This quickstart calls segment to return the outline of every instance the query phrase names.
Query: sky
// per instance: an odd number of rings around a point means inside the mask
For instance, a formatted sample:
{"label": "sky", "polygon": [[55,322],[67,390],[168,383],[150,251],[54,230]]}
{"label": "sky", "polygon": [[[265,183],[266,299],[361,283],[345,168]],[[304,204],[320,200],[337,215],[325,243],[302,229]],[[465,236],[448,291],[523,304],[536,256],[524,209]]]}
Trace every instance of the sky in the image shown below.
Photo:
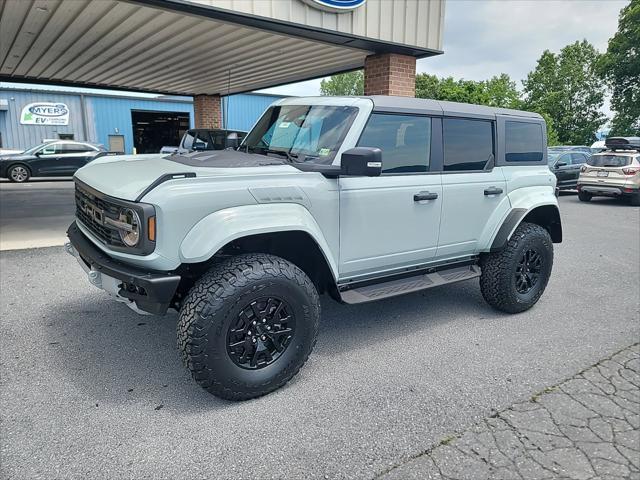
{"label": "sky", "polygon": [[[446,0],[443,55],[417,60],[417,71],[433,74],[442,77],[450,76],[472,80],[484,80],[506,72],[522,88],[521,82],[535,66],[537,60],[546,48],[556,53],[563,47],[578,40],[586,39],[602,52],[606,50],[608,39],[616,32],[619,10],[628,4],[628,0]],[[319,95],[320,79],[260,91],[271,93],[293,95]]]}
{"label": "sky", "polygon": [[[444,54],[418,60],[417,71],[433,74],[441,77],[452,76],[457,79],[484,80],[506,72],[522,90],[521,82],[535,66],[537,60],[546,48],[557,53],[563,46],[585,38],[603,53],[606,49],[608,40],[616,31],[619,12],[630,0],[445,0]],[[320,79],[262,90],[260,92],[288,95],[320,95]],[[603,109],[605,114],[611,115],[607,101]],[[108,92],[117,94],[128,95],[121,92]],[[0,88],[10,85],[0,83]],[[69,90],[68,86],[59,88]]]}

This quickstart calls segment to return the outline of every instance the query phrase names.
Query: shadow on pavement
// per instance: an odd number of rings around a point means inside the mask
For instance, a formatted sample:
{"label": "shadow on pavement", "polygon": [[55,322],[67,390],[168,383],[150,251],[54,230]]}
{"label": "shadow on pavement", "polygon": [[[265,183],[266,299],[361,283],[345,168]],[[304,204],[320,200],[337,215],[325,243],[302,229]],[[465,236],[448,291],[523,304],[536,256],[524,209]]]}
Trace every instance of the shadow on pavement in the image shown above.
{"label": "shadow on pavement", "polygon": [[[191,378],[183,364],[176,346],[176,329],[177,315],[174,311],[162,317],[138,315],[125,306],[101,294],[90,299],[82,298],[59,305],[42,317],[56,364],[66,371],[60,374],[73,382],[77,391],[95,396],[97,402],[123,405],[136,398],[147,401],[161,393],[165,397],[171,397],[172,410],[195,412],[220,408],[235,404],[214,397],[200,388]],[[454,322],[458,316],[475,316],[480,321],[487,315],[495,315],[483,301],[475,280],[441,289],[435,289],[374,303],[358,305],[341,305],[326,297],[323,298],[321,327],[316,347],[305,369],[314,369],[312,364],[332,355],[349,354],[396,337],[413,336],[443,323]],[[288,384],[293,386],[300,376]],[[313,373],[306,377],[313,382]]]}

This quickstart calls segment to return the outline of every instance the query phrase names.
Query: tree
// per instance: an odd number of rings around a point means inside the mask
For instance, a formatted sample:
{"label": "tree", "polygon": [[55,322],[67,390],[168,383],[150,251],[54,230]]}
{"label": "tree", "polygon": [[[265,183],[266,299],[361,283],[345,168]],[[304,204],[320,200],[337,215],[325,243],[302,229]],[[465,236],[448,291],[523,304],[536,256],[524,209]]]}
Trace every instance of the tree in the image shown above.
{"label": "tree", "polygon": [[364,94],[364,72],[360,70],[331,76],[328,80],[322,79],[320,87],[321,95],[338,96],[350,95],[355,96]]}
{"label": "tree", "polygon": [[610,87],[612,92],[611,105],[615,113],[612,124],[610,135],[633,135],[640,136],[640,0],[632,0],[620,13],[617,32],[609,41],[607,51],[602,57],[598,65],[598,70]]}
{"label": "tree", "polygon": [[455,80],[451,77],[440,79],[434,75],[424,74],[416,75],[416,97],[478,104],[506,108],[519,108],[521,104],[519,92],[517,91],[515,82],[505,73],[485,81]]}
{"label": "tree", "polygon": [[599,111],[603,105],[605,89],[597,73],[596,66],[601,56],[591,44],[585,40],[565,46],[558,55],[545,50],[538,61],[535,69],[527,75],[527,79],[523,81],[525,97],[524,109],[548,114],[562,144],[591,144],[595,139],[595,134],[607,118]]}

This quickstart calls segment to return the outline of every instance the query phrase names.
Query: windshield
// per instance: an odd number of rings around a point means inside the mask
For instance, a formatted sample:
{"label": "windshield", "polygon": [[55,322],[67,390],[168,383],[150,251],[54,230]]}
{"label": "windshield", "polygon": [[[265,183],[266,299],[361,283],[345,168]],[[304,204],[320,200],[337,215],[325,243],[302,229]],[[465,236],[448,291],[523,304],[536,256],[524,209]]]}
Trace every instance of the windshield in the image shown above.
{"label": "windshield", "polygon": [[591,166],[600,167],[622,167],[626,166],[630,164],[632,160],[632,156],[610,155],[593,155],[587,160],[587,164]]}
{"label": "windshield", "polygon": [[357,113],[357,107],[314,105],[284,105],[271,107],[267,110],[250,133],[246,136],[241,148],[251,153],[273,154],[284,157],[290,162],[310,162],[324,164],[331,164],[343,141]]}

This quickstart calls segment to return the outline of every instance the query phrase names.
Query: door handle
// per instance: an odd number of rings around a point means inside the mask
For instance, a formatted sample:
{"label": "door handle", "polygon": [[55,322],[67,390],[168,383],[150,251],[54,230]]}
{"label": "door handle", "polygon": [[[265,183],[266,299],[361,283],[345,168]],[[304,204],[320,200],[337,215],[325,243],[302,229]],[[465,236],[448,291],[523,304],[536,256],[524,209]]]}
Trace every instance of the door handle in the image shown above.
{"label": "door handle", "polygon": [[492,187],[494,186],[487,188],[484,190],[484,194],[485,196],[494,195],[498,195],[503,193],[503,189],[496,187]]}
{"label": "door handle", "polygon": [[438,198],[438,194],[437,193],[425,192],[420,192],[416,194],[414,194],[414,201],[416,202],[430,200],[434,200]]}

